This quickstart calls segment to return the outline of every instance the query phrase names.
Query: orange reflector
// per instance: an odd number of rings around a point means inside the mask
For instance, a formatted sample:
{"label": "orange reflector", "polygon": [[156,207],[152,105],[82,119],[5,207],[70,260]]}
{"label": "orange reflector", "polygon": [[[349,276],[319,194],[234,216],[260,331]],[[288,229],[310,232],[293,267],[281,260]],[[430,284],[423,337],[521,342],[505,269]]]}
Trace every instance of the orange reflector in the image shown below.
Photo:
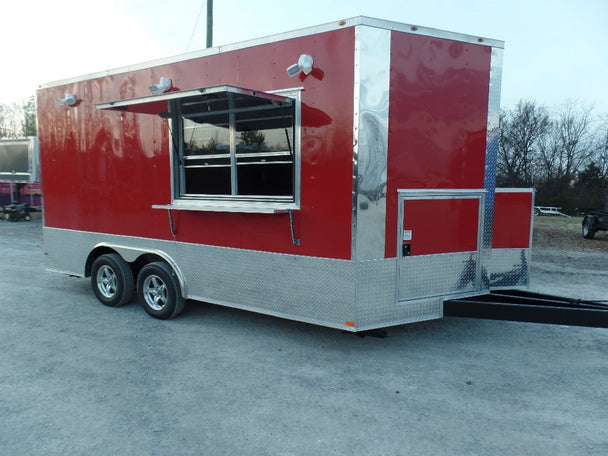
{"label": "orange reflector", "polygon": [[346,21],[342,20],[343,21],[339,21],[338,24],[340,26],[342,26],[346,24]]}
{"label": "orange reflector", "polygon": [[345,325],[349,327],[355,327],[355,323],[351,321],[345,321]]}

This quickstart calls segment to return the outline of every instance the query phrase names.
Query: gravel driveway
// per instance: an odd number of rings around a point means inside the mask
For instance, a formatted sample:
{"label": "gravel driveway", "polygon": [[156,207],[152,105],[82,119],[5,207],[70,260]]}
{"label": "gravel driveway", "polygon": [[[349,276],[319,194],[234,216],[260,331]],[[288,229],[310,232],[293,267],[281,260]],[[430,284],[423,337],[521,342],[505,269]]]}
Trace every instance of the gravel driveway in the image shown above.
{"label": "gravel driveway", "polygon": [[[169,321],[153,320],[136,303],[115,309],[98,304],[87,281],[44,271],[39,218],[29,223],[0,222],[0,312],[0,418],[0,455],[541,455],[608,455],[608,329],[590,328],[450,318],[390,328],[386,338],[367,337],[201,303],[189,303],[182,317]],[[557,293],[606,296],[607,261],[602,252],[566,253],[559,249],[535,248],[532,265],[533,287]]]}

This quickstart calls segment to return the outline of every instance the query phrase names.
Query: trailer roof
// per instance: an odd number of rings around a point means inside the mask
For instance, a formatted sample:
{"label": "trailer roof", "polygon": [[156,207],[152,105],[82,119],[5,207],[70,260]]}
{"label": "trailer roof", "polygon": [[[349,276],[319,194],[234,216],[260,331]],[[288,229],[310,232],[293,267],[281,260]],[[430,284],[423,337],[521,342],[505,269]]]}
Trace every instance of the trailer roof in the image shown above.
{"label": "trailer roof", "polygon": [[48,88],[95,78],[109,76],[197,58],[260,45],[305,36],[312,35],[354,26],[366,26],[409,33],[419,35],[430,36],[497,48],[504,48],[504,41],[419,26],[372,18],[363,16],[346,19],[306,28],[227,45],[219,46],[154,60],[66,79],[40,84],[39,89]]}

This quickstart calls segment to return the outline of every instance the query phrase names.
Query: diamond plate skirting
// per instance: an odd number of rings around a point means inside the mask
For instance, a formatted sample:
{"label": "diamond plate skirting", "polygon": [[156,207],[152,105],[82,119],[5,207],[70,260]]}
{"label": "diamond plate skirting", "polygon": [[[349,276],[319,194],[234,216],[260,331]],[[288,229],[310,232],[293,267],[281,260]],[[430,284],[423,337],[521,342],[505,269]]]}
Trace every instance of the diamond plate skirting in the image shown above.
{"label": "diamond plate skirting", "polygon": [[481,290],[478,267],[479,256],[478,252],[462,252],[458,253],[414,256],[406,257],[399,260],[399,278],[398,283],[399,301],[450,295],[450,296],[473,292],[477,292]]}
{"label": "diamond plate skirting", "polygon": [[404,323],[442,317],[442,299],[435,297],[397,302],[397,283],[398,271],[396,259],[353,261],[297,256],[149,239],[51,228],[44,228],[44,238],[48,269],[83,277],[87,258],[98,247],[111,248],[131,262],[144,253],[151,252],[163,257],[173,266],[182,282],[183,295],[188,298],[326,326],[355,331],[389,326]]}
{"label": "diamond plate skirting", "polygon": [[530,265],[530,249],[493,249],[488,267],[490,286],[494,288],[524,287],[529,285]]}

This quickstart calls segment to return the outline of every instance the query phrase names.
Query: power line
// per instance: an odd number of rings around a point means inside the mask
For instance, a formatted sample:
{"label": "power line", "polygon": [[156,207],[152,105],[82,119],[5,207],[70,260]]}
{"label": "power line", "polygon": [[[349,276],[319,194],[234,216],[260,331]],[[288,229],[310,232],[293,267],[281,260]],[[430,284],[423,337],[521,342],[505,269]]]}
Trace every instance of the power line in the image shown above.
{"label": "power line", "polygon": [[198,26],[199,21],[206,4],[206,0],[203,0],[201,7],[197,16],[197,18],[193,28],[189,42],[186,51],[187,52],[189,51],[191,44]]}

